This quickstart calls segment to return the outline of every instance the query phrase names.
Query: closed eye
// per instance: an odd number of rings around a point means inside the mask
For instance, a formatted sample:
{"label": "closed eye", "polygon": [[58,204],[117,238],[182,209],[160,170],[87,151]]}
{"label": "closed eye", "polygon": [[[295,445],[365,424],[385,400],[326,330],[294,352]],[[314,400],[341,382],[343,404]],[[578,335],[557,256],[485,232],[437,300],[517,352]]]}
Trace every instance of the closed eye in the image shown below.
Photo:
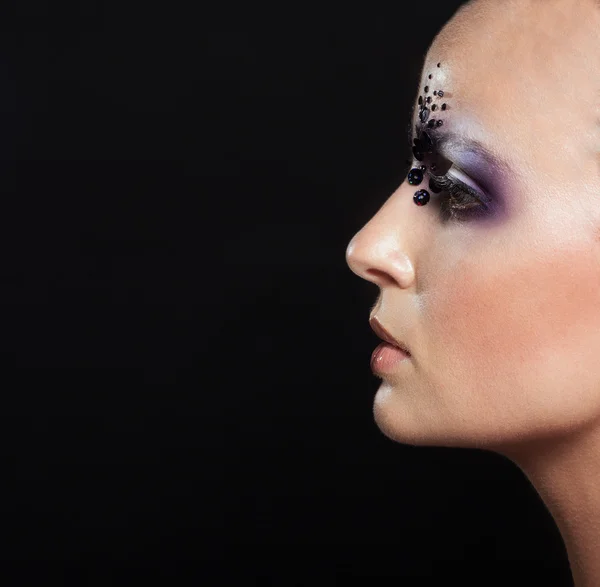
{"label": "closed eye", "polygon": [[434,192],[444,192],[444,196],[441,201],[442,210],[447,217],[454,220],[465,220],[474,215],[478,215],[488,210],[489,198],[485,193],[466,183],[470,181],[462,171],[453,164],[445,175],[439,176],[430,173],[430,186]]}

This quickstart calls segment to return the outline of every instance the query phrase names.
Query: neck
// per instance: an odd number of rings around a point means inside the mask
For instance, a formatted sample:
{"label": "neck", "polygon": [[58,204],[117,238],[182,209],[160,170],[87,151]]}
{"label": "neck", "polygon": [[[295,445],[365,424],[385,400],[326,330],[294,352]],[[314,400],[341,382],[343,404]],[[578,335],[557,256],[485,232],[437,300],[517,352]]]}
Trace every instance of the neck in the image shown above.
{"label": "neck", "polygon": [[593,427],[562,438],[538,442],[533,446],[512,451],[500,451],[517,465],[529,479],[551,514],[565,543],[575,587],[597,587],[600,582],[600,427],[597,423]]}

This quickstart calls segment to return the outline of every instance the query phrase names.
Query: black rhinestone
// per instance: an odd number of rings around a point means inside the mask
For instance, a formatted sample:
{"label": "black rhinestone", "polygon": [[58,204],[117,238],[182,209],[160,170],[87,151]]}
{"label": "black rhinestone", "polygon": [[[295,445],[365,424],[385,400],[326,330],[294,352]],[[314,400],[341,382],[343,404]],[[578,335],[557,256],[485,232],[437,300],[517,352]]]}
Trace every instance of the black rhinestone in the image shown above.
{"label": "black rhinestone", "polygon": [[419,116],[419,117],[422,123],[424,123],[428,120],[430,112],[431,111],[427,108],[424,108],[420,111]]}
{"label": "black rhinestone", "polygon": [[437,122],[433,119],[431,119],[430,121],[429,119],[428,126],[429,128],[433,128],[435,126],[435,122]]}
{"label": "black rhinestone", "polygon": [[426,100],[428,104],[432,102],[432,97],[431,96],[427,97],[427,100]]}
{"label": "black rhinestone", "polygon": [[428,79],[432,79],[432,74],[429,74]]}
{"label": "black rhinestone", "polygon": [[437,169],[437,166],[434,164],[431,165],[431,170],[434,171]]}
{"label": "black rhinestone", "polygon": [[435,104],[433,104],[431,108],[432,111],[435,111],[437,109],[437,105]]}
{"label": "black rhinestone", "polygon": [[420,143],[422,147],[422,151],[426,153],[431,152],[433,144],[431,139],[429,135],[426,131],[423,131],[420,136]]}
{"label": "black rhinestone", "polygon": [[416,168],[412,168],[408,174],[408,181],[410,185],[416,186],[420,184],[422,182],[423,178],[423,173],[420,169]]}
{"label": "black rhinestone", "polygon": [[434,97],[436,95],[437,95],[437,90],[433,92]]}
{"label": "black rhinestone", "polygon": [[412,150],[414,156],[417,160],[422,161],[423,161],[424,157],[423,153],[422,153],[415,148],[417,147],[413,147]]}
{"label": "black rhinestone", "polygon": [[427,170],[426,169],[426,166],[425,165],[421,165],[419,169],[423,171]]}
{"label": "black rhinestone", "polygon": [[443,125],[443,120],[437,120],[436,125],[437,123],[437,127],[439,127]]}
{"label": "black rhinestone", "polygon": [[441,63],[439,63],[438,62],[437,67],[441,67]]}
{"label": "black rhinestone", "polygon": [[428,93],[429,90],[429,86],[425,86],[424,91],[426,93]]}
{"label": "black rhinestone", "polygon": [[421,96],[419,96],[418,100],[418,104],[421,105],[423,104],[423,97]]}
{"label": "black rhinestone", "polygon": [[435,193],[440,193],[442,190],[435,181],[434,179],[430,179],[429,183],[429,187],[432,192]]}
{"label": "black rhinestone", "polygon": [[425,190],[419,190],[414,194],[413,199],[414,203],[419,206],[423,206],[427,204],[429,202],[430,198],[430,194]]}
{"label": "black rhinestone", "polygon": [[441,107],[442,110],[446,110],[447,106],[446,102],[445,104],[444,102]]}
{"label": "black rhinestone", "polygon": [[438,93],[438,97],[443,97],[444,95],[444,94],[443,90],[439,90]]}

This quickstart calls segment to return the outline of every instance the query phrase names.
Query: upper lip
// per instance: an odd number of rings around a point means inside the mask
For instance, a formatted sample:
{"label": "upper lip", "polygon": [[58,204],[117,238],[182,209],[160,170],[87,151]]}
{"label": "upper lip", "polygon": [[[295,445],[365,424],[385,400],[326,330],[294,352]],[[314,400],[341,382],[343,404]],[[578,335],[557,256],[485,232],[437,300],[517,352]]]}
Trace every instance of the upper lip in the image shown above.
{"label": "upper lip", "polygon": [[383,326],[377,318],[374,315],[369,321],[371,327],[377,336],[386,342],[400,348],[408,353],[409,351],[405,344],[399,341],[392,336]]}

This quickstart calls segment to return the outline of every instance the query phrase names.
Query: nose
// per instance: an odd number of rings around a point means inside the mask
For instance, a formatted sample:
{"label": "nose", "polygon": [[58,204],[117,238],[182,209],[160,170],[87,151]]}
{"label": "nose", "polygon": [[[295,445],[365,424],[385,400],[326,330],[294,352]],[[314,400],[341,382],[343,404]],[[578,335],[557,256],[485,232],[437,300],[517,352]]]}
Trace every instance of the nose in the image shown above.
{"label": "nose", "polygon": [[403,288],[409,288],[415,279],[414,258],[416,251],[415,245],[419,230],[419,225],[423,224],[418,215],[423,214],[423,210],[414,204],[409,184],[405,182],[393,193],[379,210],[360,231],[356,233],[349,243],[346,250],[346,261],[349,267],[356,275],[381,287],[393,284]]}

